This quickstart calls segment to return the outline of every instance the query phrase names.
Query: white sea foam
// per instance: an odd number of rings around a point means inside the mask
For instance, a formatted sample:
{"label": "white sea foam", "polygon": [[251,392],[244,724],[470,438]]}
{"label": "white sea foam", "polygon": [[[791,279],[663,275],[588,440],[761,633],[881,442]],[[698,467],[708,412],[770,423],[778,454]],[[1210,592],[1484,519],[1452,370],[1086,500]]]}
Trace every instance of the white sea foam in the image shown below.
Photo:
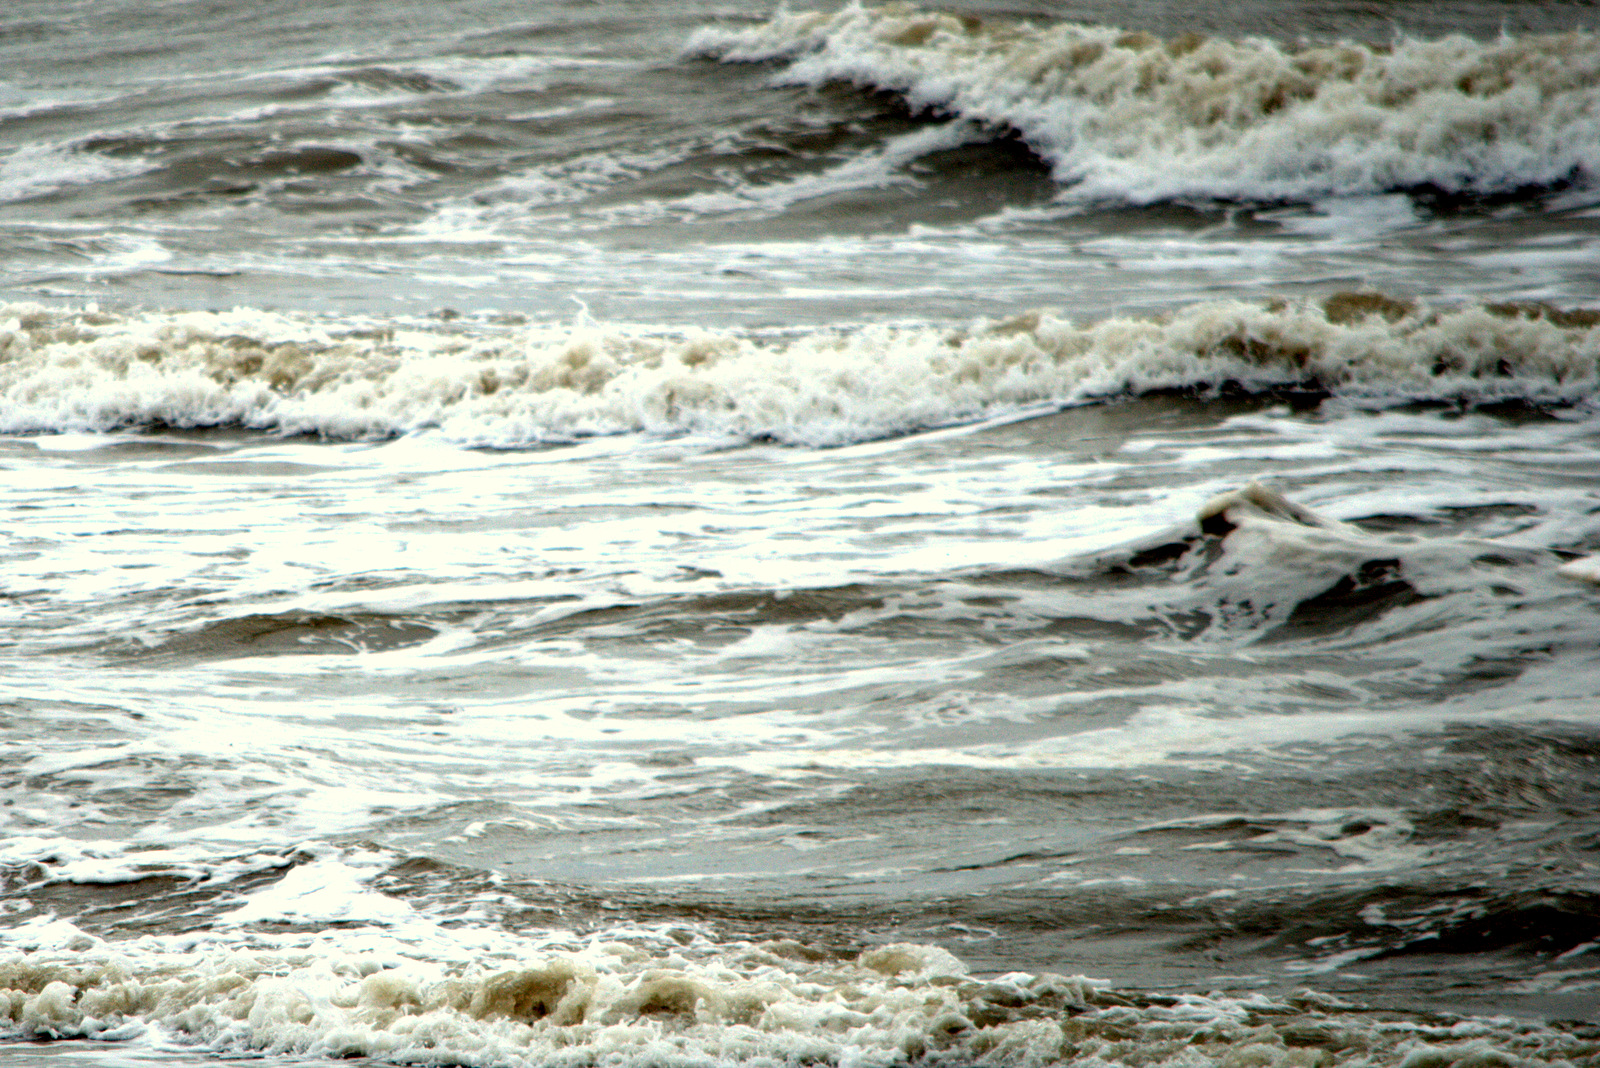
{"label": "white sea foam", "polygon": [[[1186,569],[1182,606],[1208,615],[1211,628],[1226,641],[1230,634],[1259,639],[1279,625],[1338,617],[1340,599],[1352,597],[1427,599],[1483,588],[1492,572],[1502,577],[1520,568],[1541,576],[1557,573],[1558,557],[1546,550],[1490,539],[1422,538],[1410,535],[1374,533],[1315,513],[1254,482],[1238,490],[1219,495],[1200,508],[1195,523],[1155,535],[1126,549],[1086,558],[1079,566],[1116,569],[1157,566],[1138,562],[1142,553],[1150,560],[1165,559],[1167,553],[1187,545],[1180,566]],[[1220,536],[1213,550],[1201,551],[1202,532]]]}
{"label": "white sea foam", "polygon": [[251,894],[244,904],[219,916],[220,923],[235,925],[269,922],[292,923],[357,923],[387,925],[403,923],[415,916],[414,910],[404,902],[370,889],[366,885],[379,869],[353,866],[340,859],[325,858],[294,867],[282,878],[264,890]]}
{"label": "white sea foam", "polygon": [[1600,585],[1600,556],[1589,556],[1573,560],[1559,568],[1558,572],[1564,576],[1585,582]]}
{"label": "white sea foam", "polygon": [[153,170],[156,165],[146,161],[115,158],[82,151],[67,145],[53,144],[28,144],[17,148],[0,159],[0,204],[46,195],[66,187],[116,180]]}
{"label": "white sea foam", "polygon": [[1374,1064],[1521,1064],[1571,1068],[1594,1057],[1595,1043],[1571,1032],[1502,1020],[1366,1020],[1337,1001],[1308,994],[1280,1002],[1265,998],[1121,996],[1083,978],[1015,973],[980,979],[942,948],[911,944],[882,945],[841,960],[790,941],[718,942],[700,931],[623,929],[583,939],[557,933],[529,938],[478,927],[441,928],[419,920],[404,929],[346,929],[310,934],[168,937],[109,944],[59,920],[39,920],[6,933],[12,954],[0,958],[0,1026],[19,1038],[136,1038],[148,1028],[213,1051],[372,1058],[389,1063],[572,1066],[668,1066],[800,1063],[870,1067],[911,1063],[1015,1065],[1180,1063],[1200,1068],[1228,1065],[1303,1068]]}
{"label": "white sea foam", "polygon": [[1371,294],[1345,294],[1323,301],[1218,302],[1196,305],[1156,318],[1112,318],[1082,325],[1044,312],[957,328],[879,326],[772,335],[599,325],[500,327],[315,319],[251,311],[123,315],[15,304],[0,309],[0,430],[7,432],[96,431],[157,424],[185,427],[230,425],[341,438],[375,438],[434,428],[459,444],[507,447],[624,433],[770,439],[806,445],[840,444],[996,416],[1024,408],[1166,389],[1305,387],[1377,404],[1423,399],[1573,403],[1592,401],[1600,381],[1600,315],[1528,305],[1475,305],[1436,309]]}
{"label": "white sea foam", "polygon": [[1375,46],[1353,43],[1290,47],[1266,39],[1187,36],[1166,41],[1105,26],[990,23],[896,5],[869,8],[853,4],[835,13],[783,13],[751,28],[702,28],[688,43],[688,51],[732,62],[785,61],[778,81],[814,85],[839,80],[902,94],[911,105],[1018,131],[1079,196],[1146,202],[1170,198],[1295,199],[1421,187],[1476,193],[1555,184],[1600,173],[1600,39],[1589,33],[1501,38],[1485,43],[1459,36]]}
{"label": "white sea foam", "polygon": [[[556,226],[564,232],[621,223],[650,222],[667,214],[660,201],[648,200],[598,209],[572,210],[558,220],[539,215],[540,209],[581,204],[622,184],[681,163],[693,152],[686,145],[660,145],[637,151],[608,150],[582,153],[502,176],[468,196],[444,198],[424,219],[406,229],[379,238],[361,236],[363,246],[374,240],[401,244],[458,243],[502,243],[536,216],[541,229]],[[501,266],[570,267],[579,246],[575,241],[564,241],[557,250],[544,253],[525,247],[501,262]],[[601,98],[592,98],[564,109],[573,112],[606,104]],[[447,280],[459,284],[459,272],[451,272]],[[547,274],[541,269],[535,277],[544,282]]]}
{"label": "white sea foam", "polygon": [[955,148],[982,138],[977,127],[964,123],[952,123],[889,138],[876,150],[857,155],[819,173],[802,175],[788,180],[761,185],[740,184],[725,192],[691,194],[659,205],[662,214],[701,216],[749,210],[781,211],[803,201],[857,190],[916,184],[903,170],[905,165],[932,152]]}
{"label": "white sea foam", "polygon": [[[668,219],[686,220],[755,213],[777,215],[799,203],[859,191],[918,184],[904,167],[929,154],[988,138],[977,124],[955,123],[919,129],[888,139],[874,149],[859,153],[818,171],[769,182],[747,182],[728,172],[715,176],[721,187],[668,197],[631,198],[619,203],[584,204],[616,187],[685,162],[708,146],[687,144],[655,147],[640,152],[601,151],[541,165],[502,178],[470,196],[443,200],[428,218],[392,241],[502,241],[536,216],[540,227],[558,226],[565,232],[622,225],[646,225]],[[555,220],[538,215],[539,210],[559,205],[582,205],[582,210]],[[596,105],[589,101],[570,110]]]}

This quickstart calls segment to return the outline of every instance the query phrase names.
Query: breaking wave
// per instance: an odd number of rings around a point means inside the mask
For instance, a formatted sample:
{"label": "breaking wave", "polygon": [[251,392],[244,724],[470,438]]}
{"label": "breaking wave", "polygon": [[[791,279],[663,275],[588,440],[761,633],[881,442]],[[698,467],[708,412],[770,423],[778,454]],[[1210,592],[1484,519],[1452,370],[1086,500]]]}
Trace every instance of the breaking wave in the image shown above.
{"label": "breaking wave", "polygon": [[376,927],[285,938],[281,946],[231,945],[212,939],[146,939],[128,946],[103,942],[60,920],[36,925],[38,949],[0,959],[0,1026],[15,1038],[177,1041],[220,1052],[374,1058],[385,1063],[567,1066],[856,1065],[1141,1065],[1174,1059],[1186,1065],[1306,1068],[1346,1065],[1577,1065],[1596,1055],[1596,1044],[1578,1033],[1511,1021],[1350,1012],[1351,1006],[1312,992],[1286,999],[1122,994],[1083,978],[1015,973],[978,979],[944,949],[914,944],[888,944],[840,960],[796,942],[718,943],[683,929],[677,935],[598,937],[542,949],[520,939],[461,930],[424,947]]}
{"label": "breaking wave", "polygon": [[1501,38],[1485,44],[1460,35],[1436,40],[1402,39],[1387,47],[1348,42],[1291,46],[1260,38],[1231,39],[1190,34],[1168,40],[1106,26],[985,22],[894,5],[874,9],[853,4],[835,13],[783,13],[750,28],[703,28],[689,41],[688,52],[731,62],[782,61],[780,83],[816,85],[843,81],[901,95],[910,106],[1017,131],[1079,197],[1144,203],[1176,198],[1278,201],[1401,189],[1489,196],[1587,181],[1600,171],[1600,39],[1588,32]]}
{"label": "breaking wave", "polygon": [[1152,318],[1113,318],[1082,324],[1045,312],[960,327],[874,326],[803,332],[671,331],[581,323],[571,326],[312,319],[257,311],[119,314],[18,305],[0,306],[0,433],[104,431],[130,427],[241,427],[342,439],[380,438],[432,429],[465,446],[518,447],[615,434],[690,435],[820,446],[843,444],[1047,407],[1160,390],[1307,389],[1378,405],[1412,402],[1571,404],[1591,402],[1600,383],[1600,311],[1565,311],[1540,304],[1476,304],[1440,309],[1365,292],[1312,300],[1204,303]]}

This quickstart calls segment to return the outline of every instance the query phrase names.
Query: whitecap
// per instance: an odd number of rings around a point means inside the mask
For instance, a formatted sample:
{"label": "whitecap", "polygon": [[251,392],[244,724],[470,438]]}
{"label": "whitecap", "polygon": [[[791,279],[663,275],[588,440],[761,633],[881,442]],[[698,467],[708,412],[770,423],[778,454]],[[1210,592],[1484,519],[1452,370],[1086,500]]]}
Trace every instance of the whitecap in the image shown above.
{"label": "whitecap", "polygon": [[1302,200],[1410,189],[1483,194],[1585,181],[1600,172],[1600,38],[1586,32],[1476,40],[1458,35],[1435,40],[1403,39],[1384,47],[1351,42],[1290,46],[1266,39],[1188,35],[1168,40],[1106,26],[994,22],[926,12],[900,3],[876,8],[852,4],[833,14],[783,12],[753,27],[701,29],[688,42],[687,52],[733,62],[783,61],[779,83],[814,85],[842,81],[901,94],[909,105],[1019,132],[1077,198],[1147,203],[1172,199]]}
{"label": "whitecap", "polygon": [[0,307],[0,432],[103,432],[138,426],[234,426],[345,439],[376,439],[427,431],[462,445],[512,448],[622,434],[834,446],[1154,390],[1310,390],[1377,407],[1415,401],[1569,405],[1591,402],[1600,383],[1600,313],[1530,304],[1472,304],[1438,308],[1377,293],[1345,293],[1322,300],[1221,301],[1197,304],[1158,317],[1114,317],[1082,324],[1045,311],[961,327],[869,326],[776,333],[675,329],[579,321],[570,327],[321,319],[256,311],[118,314],[16,305]]}

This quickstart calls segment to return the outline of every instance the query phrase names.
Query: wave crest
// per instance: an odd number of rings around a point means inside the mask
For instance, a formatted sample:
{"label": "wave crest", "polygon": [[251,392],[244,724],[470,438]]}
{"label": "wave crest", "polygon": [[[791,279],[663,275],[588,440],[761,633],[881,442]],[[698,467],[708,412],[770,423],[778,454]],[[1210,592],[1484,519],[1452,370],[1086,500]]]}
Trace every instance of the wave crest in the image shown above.
{"label": "wave crest", "polygon": [[896,5],[872,9],[853,4],[834,14],[781,14],[752,28],[702,28],[689,41],[689,52],[730,62],[783,61],[780,82],[813,85],[842,81],[898,93],[911,105],[1018,131],[1078,196],[1144,203],[1176,198],[1285,200],[1410,188],[1485,195],[1585,181],[1600,172],[1600,38],[1589,32],[1511,37],[1483,43],[1461,36],[1377,46],[1348,42],[1292,48],[1263,38],[1232,39],[1191,34],[1168,40],[1105,26],[993,24]]}
{"label": "wave crest", "polygon": [[1573,404],[1592,400],[1600,383],[1600,313],[1530,304],[1479,304],[1439,309],[1368,292],[1316,300],[1201,303],[1155,318],[1115,317],[1083,325],[1044,311],[962,327],[874,326],[776,334],[702,330],[682,332],[581,323],[573,326],[319,320],[260,312],[111,314],[20,305],[0,306],[0,432],[105,431],[135,426],[232,426],[343,439],[379,438],[432,429],[465,446],[520,447],[610,434],[691,435],[818,446],[843,444],[1030,410],[1160,390],[1309,389],[1376,405],[1410,402]]}

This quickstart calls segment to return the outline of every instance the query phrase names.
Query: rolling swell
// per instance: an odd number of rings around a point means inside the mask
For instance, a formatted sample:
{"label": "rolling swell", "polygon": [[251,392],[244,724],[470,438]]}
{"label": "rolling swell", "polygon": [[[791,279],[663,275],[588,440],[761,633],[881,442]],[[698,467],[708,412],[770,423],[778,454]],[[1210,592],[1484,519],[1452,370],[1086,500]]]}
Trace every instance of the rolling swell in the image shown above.
{"label": "rolling swell", "polygon": [[1229,39],[1192,34],[1170,39],[1103,26],[988,23],[899,6],[850,6],[836,13],[784,13],[751,28],[700,30],[688,51],[729,62],[779,61],[778,82],[815,85],[841,81],[898,93],[912,106],[1019,132],[1079,198],[1144,203],[1183,198],[1274,201],[1414,189],[1427,201],[1543,190],[1592,181],[1600,161],[1600,41],[1588,33],[1501,38],[1484,44],[1459,36],[1375,46],[1351,42],[1293,47],[1258,38]]}
{"label": "rolling swell", "polygon": [[601,325],[585,319],[570,328],[493,320],[474,323],[319,319],[254,311],[122,314],[11,304],[0,311],[0,430],[10,432],[104,431],[118,428],[235,426],[340,439],[373,439],[433,429],[462,445],[516,448],[611,434],[693,435],[817,446],[840,445],[997,416],[1164,390],[1321,393],[1378,406],[1421,401],[1474,405],[1556,405],[1589,402],[1600,383],[1600,312],[1523,302],[1436,307],[1366,291],[1313,300],[1218,301],[1147,318],[1117,317],[1081,324],[1043,311],[961,327],[864,327],[778,333],[681,331]]}

